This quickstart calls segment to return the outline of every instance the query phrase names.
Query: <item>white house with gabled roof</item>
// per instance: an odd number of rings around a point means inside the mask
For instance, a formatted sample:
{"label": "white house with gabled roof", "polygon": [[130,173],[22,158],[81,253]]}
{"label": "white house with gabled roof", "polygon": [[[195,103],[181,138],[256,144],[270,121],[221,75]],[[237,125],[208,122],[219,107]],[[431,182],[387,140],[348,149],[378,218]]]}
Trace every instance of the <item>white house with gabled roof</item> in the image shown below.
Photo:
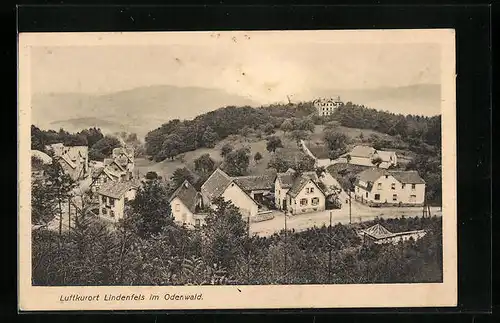
{"label": "white house with gabled roof", "polygon": [[371,206],[422,206],[425,202],[425,181],[419,175],[417,171],[392,171],[376,168],[370,168],[358,174],[356,178],[354,195],[356,200]]}

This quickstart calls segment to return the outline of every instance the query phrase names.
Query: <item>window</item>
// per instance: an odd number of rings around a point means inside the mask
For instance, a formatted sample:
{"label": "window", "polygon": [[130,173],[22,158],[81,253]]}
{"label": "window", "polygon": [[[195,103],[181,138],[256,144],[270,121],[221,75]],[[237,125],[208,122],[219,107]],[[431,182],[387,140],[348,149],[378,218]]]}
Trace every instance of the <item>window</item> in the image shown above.
{"label": "window", "polygon": [[106,196],[102,196],[102,203],[104,203],[105,205],[106,201]]}
{"label": "window", "polygon": [[309,194],[314,192],[314,188],[312,187],[310,188],[306,188],[306,193]]}
{"label": "window", "polygon": [[405,188],[405,184],[402,184],[401,187],[403,190]]}
{"label": "window", "polygon": [[110,212],[110,216],[113,217],[114,217],[114,211],[111,210]]}
{"label": "window", "polygon": [[394,190],[395,190],[396,186],[396,184],[394,183],[391,184],[391,189]]}
{"label": "window", "polygon": [[106,208],[102,208],[102,214],[105,215],[107,214],[107,209]]}
{"label": "window", "polygon": [[392,200],[395,201],[397,201],[397,194],[393,194]]}
{"label": "window", "polygon": [[200,219],[196,219],[195,221],[195,225],[196,227],[200,227],[201,223]]}
{"label": "window", "polygon": [[114,199],[110,199],[110,206],[114,207],[115,203],[115,200]]}
{"label": "window", "polygon": [[380,200],[380,194],[375,194],[374,199],[376,200]]}
{"label": "window", "polygon": [[305,199],[301,199],[300,202],[300,206],[306,206],[308,203],[307,199],[303,198]]}
{"label": "window", "polygon": [[382,189],[382,183],[378,183],[377,185],[377,189],[380,190]]}
{"label": "window", "polygon": [[410,202],[415,202],[416,200],[416,195],[410,195]]}
{"label": "window", "polygon": [[180,211],[180,204],[175,204],[175,211]]}
{"label": "window", "polygon": [[366,198],[368,198],[368,192],[366,192]]}
{"label": "window", "polygon": [[385,175],[386,180],[388,177],[388,175]]}
{"label": "window", "polygon": [[412,184],[411,189],[414,190],[416,189],[416,184]]}
{"label": "window", "polygon": [[315,206],[319,204],[319,198],[315,197],[316,198],[312,198],[311,203],[314,207]]}

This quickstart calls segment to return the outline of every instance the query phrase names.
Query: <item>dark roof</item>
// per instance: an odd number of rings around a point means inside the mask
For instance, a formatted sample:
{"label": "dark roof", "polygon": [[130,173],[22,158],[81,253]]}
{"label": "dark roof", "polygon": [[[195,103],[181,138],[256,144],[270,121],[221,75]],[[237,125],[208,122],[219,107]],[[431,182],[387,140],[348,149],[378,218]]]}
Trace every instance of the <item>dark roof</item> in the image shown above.
{"label": "dark roof", "polygon": [[195,213],[199,192],[197,192],[193,185],[189,181],[185,180],[183,184],[176,189],[170,198],[170,202],[176,197],[180,199],[185,206],[193,213]]}
{"label": "dark roof", "polygon": [[274,174],[262,174],[264,175],[246,176],[234,177],[233,179],[236,184],[246,191],[261,190],[270,190],[273,188],[275,176]]}
{"label": "dark roof", "polygon": [[318,159],[329,159],[329,152],[327,146],[323,143],[322,143],[318,145],[314,143],[308,142],[306,145],[306,146],[313,155]]}
{"label": "dark roof", "polygon": [[288,188],[292,187],[293,183],[294,177],[292,173],[279,173],[278,172],[277,177],[280,182],[280,186],[283,188]]}
{"label": "dark roof", "polygon": [[387,173],[387,171],[383,169],[372,167],[361,172],[357,175],[357,179],[360,181],[369,182],[373,182],[377,180],[379,178]]}
{"label": "dark roof", "polygon": [[288,194],[293,197],[296,197],[301,191],[303,189],[305,185],[311,181],[316,185],[321,192],[323,191],[320,188],[317,184],[319,180],[315,172],[306,172],[301,175],[302,176],[297,177],[293,180],[293,184],[292,186],[287,193]]}
{"label": "dark roof", "polygon": [[224,172],[219,168],[217,168],[202,186],[201,189],[201,193],[210,200],[212,200],[221,196],[232,181],[231,177]]}
{"label": "dark roof", "polygon": [[138,187],[138,183],[134,181],[126,181],[124,182],[110,182],[103,184],[100,188],[98,192],[98,194],[111,197],[114,198],[119,199],[128,191],[133,188],[137,188]]}
{"label": "dark roof", "polygon": [[92,167],[91,170],[91,177],[94,178],[98,177],[104,170],[104,167]]}
{"label": "dark roof", "polygon": [[389,171],[390,174],[400,182],[402,183],[409,184],[425,184],[425,182],[419,175],[417,171]]}

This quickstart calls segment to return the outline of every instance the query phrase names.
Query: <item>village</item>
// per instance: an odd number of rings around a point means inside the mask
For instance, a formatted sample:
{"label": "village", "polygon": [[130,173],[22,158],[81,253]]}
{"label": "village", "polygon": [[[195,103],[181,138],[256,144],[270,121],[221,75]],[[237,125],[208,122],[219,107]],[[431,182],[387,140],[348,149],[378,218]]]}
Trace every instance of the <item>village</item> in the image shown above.
{"label": "village", "polygon": [[[300,150],[314,160],[314,171],[303,171],[290,168],[283,172],[267,172],[255,175],[231,176],[218,166],[198,189],[187,179],[168,197],[173,218],[177,224],[194,229],[203,226],[208,212],[214,205],[214,201],[220,198],[235,205],[248,225],[250,233],[262,236],[269,236],[284,230],[302,231],[314,227],[339,223],[346,224],[359,223],[380,217],[387,218],[440,215],[442,210],[425,204],[426,183],[417,171],[398,169],[398,152],[387,150],[382,150],[366,145],[356,145],[349,151],[334,159],[316,144],[300,139]],[[71,193],[62,220],[57,217],[47,226],[57,230],[61,222],[68,230],[84,203],[91,203],[91,207],[86,207],[87,211],[112,225],[126,216],[126,205],[135,198],[137,191],[149,180],[136,169],[134,148],[125,146],[114,148],[111,155],[101,161],[89,160],[89,146],[66,146],[60,142],[45,146],[45,151],[32,150],[32,156],[44,164],[59,163],[64,171],[77,185]],[[426,234],[422,230],[392,233],[378,223],[369,229],[358,231],[360,235],[379,241],[395,241],[399,239],[417,239]],[[347,165],[364,169],[356,175],[352,188],[343,187],[328,168],[336,165]],[[321,99],[314,102],[318,117],[329,116],[342,102],[339,98],[329,100]],[[39,168],[33,168],[33,178],[44,177]]]}

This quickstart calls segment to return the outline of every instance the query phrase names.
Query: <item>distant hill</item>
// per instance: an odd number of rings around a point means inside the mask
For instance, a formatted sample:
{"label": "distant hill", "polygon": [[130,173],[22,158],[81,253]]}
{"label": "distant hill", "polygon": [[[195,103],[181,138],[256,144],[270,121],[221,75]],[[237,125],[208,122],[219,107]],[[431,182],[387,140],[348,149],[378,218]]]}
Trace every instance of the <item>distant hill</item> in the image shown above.
{"label": "distant hill", "polygon": [[346,102],[350,101],[356,104],[379,110],[403,114],[410,114],[428,116],[432,116],[441,114],[441,86],[438,84],[421,84],[401,87],[385,87],[369,89],[338,90],[334,89],[323,89],[316,91],[320,97],[331,97],[339,95],[342,101]]}
{"label": "distant hill", "polygon": [[127,131],[136,132],[139,136],[143,136],[149,131],[174,118],[189,119],[221,107],[231,105],[242,106],[246,105],[259,106],[256,102],[241,96],[233,95],[221,90],[192,87],[158,86],[151,86],[107,94],[56,93],[48,94],[35,94],[32,98],[32,116],[34,124],[45,129],[52,129],[62,127],[69,131],[78,131],[83,128],[97,126],[106,132]]}

